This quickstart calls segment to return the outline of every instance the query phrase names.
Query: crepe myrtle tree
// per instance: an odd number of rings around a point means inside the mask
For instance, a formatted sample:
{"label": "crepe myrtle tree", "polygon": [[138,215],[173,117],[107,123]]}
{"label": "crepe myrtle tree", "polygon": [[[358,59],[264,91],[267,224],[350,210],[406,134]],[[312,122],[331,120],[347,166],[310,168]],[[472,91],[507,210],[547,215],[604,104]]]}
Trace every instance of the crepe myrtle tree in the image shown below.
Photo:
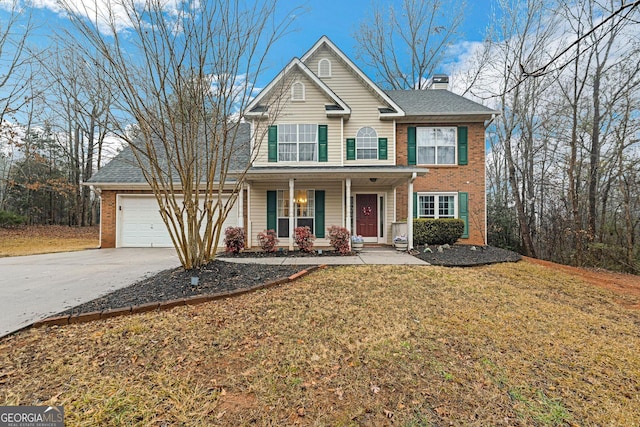
{"label": "crepe myrtle tree", "polygon": [[[75,30],[80,34],[78,44],[91,68],[100,68],[109,77],[116,106],[125,119],[118,120],[114,130],[128,143],[135,159],[158,202],[160,212],[184,269],[200,268],[215,257],[225,221],[238,197],[242,180],[265,134],[251,134],[251,153],[245,137],[240,141],[242,114],[255,91],[254,79],[264,67],[266,56],[272,46],[288,29],[294,13],[285,13],[286,19],[279,21],[276,15],[277,1],[259,0],[246,4],[239,0],[177,1],[173,2],[124,0],[113,2],[74,2],[62,0]],[[275,109],[269,109],[269,119],[274,120]]]}

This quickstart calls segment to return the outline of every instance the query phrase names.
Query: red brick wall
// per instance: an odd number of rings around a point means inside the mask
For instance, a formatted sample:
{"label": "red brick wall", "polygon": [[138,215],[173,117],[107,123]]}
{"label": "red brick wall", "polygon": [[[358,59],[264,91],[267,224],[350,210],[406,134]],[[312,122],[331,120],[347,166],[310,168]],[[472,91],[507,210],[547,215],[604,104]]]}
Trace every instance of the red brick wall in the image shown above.
{"label": "red brick wall", "polygon": [[[485,224],[486,220],[485,199],[486,195],[485,184],[485,129],[483,123],[459,123],[458,126],[468,126],[468,165],[460,166],[427,166],[429,171],[425,176],[417,178],[414,182],[414,192],[469,192],[469,239],[461,239],[460,243],[479,245],[485,244]],[[407,165],[407,128],[411,126],[453,126],[449,124],[404,124],[397,124],[396,139],[397,143],[396,158],[397,165]],[[407,218],[407,186],[399,186],[396,193],[397,203],[397,220],[403,220]]]}

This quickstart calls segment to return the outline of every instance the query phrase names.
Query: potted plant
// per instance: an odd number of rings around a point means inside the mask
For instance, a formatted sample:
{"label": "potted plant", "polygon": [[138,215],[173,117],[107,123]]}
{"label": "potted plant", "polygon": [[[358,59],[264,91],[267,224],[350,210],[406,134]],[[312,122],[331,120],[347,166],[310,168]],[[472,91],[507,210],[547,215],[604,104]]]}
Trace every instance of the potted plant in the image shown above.
{"label": "potted plant", "polygon": [[399,251],[406,251],[408,248],[408,240],[406,235],[401,235],[394,237],[393,241],[394,243],[395,249]]}
{"label": "potted plant", "polygon": [[352,236],[351,237],[351,247],[354,252],[360,252],[363,248],[364,240],[362,236],[360,235],[354,235]]}

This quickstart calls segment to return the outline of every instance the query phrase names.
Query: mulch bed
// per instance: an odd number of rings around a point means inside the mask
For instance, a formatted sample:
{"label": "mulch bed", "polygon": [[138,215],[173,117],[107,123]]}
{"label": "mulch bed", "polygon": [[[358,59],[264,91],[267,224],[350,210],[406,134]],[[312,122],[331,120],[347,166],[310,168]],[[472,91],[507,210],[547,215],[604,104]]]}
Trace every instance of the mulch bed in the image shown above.
{"label": "mulch bed", "polygon": [[[219,260],[215,260],[199,270],[187,271],[181,267],[163,271],[151,277],[142,280],[128,287],[119,289],[104,296],[82,304],[60,313],[59,315],[83,313],[120,308],[157,302],[161,302],[201,295],[213,295],[234,290],[249,288],[268,281],[290,276],[306,268],[302,265],[282,265],[238,264]],[[190,279],[194,276],[198,276],[198,284],[193,286]]]}
{"label": "mulch bed", "polygon": [[[262,250],[246,250],[239,253],[224,252],[217,255],[218,258],[277,258],[292,257],[296,258],[313,257],[341,256],[339,252],[333,249],[323,249],[317,250],[315,249],[310,252],[305,252],[298,250],[291,250],[280,248],[274,252],[266,252]],[[351,255],[355,255],[357,254],[352,252]]]}
{"label": "mulch bed", "polygon": [[[244,263],[238,264],[217,259],[201,269],[195,274],[180,267],[163,271],[151,277],[142,280],[128,287],[117,290],[109,294],[59,313],[61,315],[84,313],[166,301],[202,295],[213,295],[229,291],[248,288],[272,280],[292,275],[306,268],[304,265],[271,265]],[[434,265],[456,267],[461,267],[490,264],[502,262],[516,262],[522,258],[519,254],[506,250],[489,246],[477,246],[475,251],[466,245],[454,245],[439,252],[438,246],[429,246],[432,252],[424,252],[424,246],[417,247],[411,254]],[[338,252],[331,250],[323,250],[322,254],[287,250],[273,253],[258,251],[249,251],[238,254],[219,254],[218,258],[281,257],[339,256]],[[198,275],[198,285],[191,285],[191,277]]]}
{"label": "mulch bed", "polygon": [[[419,246],[411,253],[415,256],[433,265],[453,267],[467,267],[492,264],[503,262],[517,262],[522,258],[520,254],[507,250],[495,247],[489,246],[454,245],[449,247],[444,246],[440,252],[438,245],[428,245],[424,246]],[[429,248],[431,252],[427,250],[425,253],[425,248]]]}

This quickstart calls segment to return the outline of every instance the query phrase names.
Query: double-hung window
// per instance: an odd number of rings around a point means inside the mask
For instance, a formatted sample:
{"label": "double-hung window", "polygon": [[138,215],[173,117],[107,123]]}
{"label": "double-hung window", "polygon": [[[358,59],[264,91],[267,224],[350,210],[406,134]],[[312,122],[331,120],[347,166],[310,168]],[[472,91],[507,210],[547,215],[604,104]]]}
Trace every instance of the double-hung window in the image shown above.
{"label": "double-hung window", "polygon": [[378,143],[377,132],[373,128],[369,127],[362,127],[358,132],[356,138],[356,153],[357,159],[378,159]]}
{"label": "double-hung window", "polygon": [[[294,223],[295,227],[301,227],[308,226],[314,234],[315,218],[315,190],[296,190],[293,197],[294,209]],[[278,190],[277,195],[277,210],[278,214],[277,223],[277,231],[278,237],[289,237],[289,205],[290,203],[289,190]]]}
{"label": "double-hung window", "polygon": [[418,127],[416,130],[417,160],[417,164],[440,165],[454,165],[456,161],[456,127]]}
{"label": "double-hung window", "polygon": [[418,205],[417,209],[418,217],[423,218],[433,218],[437,219],[444,218],[456,218],[457,214],[456,210],[457,202],[456,204],[457,194],[425,194],[419,193],[417,199]]}
{"label": "double-hung window", "polygon": [[314,124],[280,124],[278,127],[278,161],[286,162],[307,161],[317,161],[317,149],[318,125]]}

